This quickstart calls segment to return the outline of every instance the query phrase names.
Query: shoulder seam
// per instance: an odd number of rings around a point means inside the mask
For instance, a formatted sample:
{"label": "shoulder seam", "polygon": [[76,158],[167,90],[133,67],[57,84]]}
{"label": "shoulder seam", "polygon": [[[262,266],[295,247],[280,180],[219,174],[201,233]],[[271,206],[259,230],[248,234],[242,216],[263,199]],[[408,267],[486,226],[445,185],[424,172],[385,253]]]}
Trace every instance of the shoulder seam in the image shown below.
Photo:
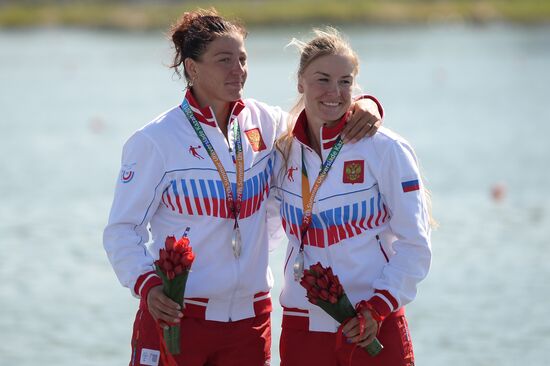
{"label": "shoulder seam", "polygon": [[141,130],[139,130],[135,132],[137,133],[135,134],[139,134],[143,136],[152,144],[154,148],[162,159],[163,167],[163,171],[166,172],[166,159],[164,155],[158,145],[154,140],[153,138],[152,138],[146,133]]}

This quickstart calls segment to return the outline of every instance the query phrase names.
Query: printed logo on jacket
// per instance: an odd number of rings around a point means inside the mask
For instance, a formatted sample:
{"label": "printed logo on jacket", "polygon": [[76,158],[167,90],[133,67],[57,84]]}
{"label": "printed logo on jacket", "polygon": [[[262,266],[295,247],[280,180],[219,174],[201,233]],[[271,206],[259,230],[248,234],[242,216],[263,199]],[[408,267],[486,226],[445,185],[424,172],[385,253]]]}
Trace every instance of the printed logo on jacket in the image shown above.
{"label": "printed logo on jacket", "polygon": [[246,129],[245,134],[253,150],[253,151],[258,152],[265,150],[267,148],[264,142],[260,131],[259,128],[252,128],[254,129],[247,130]]}
{"label": "printed logo on jacket", "polygon": [[134,172],[134,168],[133,168],[136,164],[137,163],[133,163],[131,164],[127,164],[123,165],[121,171],[120,175],[120,179],[122,183],[129,183],[133,178],[135,173]]}
{"label": "printed logo on jacket", "polygon": [[364,183],[364,160],[354,160],[352,161],[345,161],[343,171],[343,183],[349,183],[353,184],[358,183]]}
{"label": "printed logo on jacket", "polygon": [[417,191],[420,189],[419,180],[416,178],[407,178],[403,180],[401,184],[404,193],[415,191]]}

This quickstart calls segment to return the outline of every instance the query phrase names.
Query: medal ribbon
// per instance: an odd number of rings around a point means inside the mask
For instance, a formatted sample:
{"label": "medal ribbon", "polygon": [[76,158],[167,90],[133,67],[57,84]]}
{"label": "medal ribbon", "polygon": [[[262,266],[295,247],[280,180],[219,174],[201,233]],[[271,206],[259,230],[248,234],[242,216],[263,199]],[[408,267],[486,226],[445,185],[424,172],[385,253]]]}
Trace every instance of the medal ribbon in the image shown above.
{"label": "medal ribbon", "polygon": [[339,136],[336,142],[333,146],[327,158],[323,164],[316,180],[315,181],[311,190],[309,188],[309,183],[307,171],[305,163],[303,144],[301,149],[302,155],[302,191],[303,213],[303,217],[301,227],[301,233],[300,252],[303,252],[304,248],[304,239],[312,220],[312,211],[314,200],[318,190],[326,178],[344,143],[340,136]]}
{"label": "medal ribbon", "polygon": [[225,169],[207,136],[200,124],[193,113],[187,99],[184,99],[180,107],[185,114],[201,142],[215,166],[219,174],[226,193],[229,208],[233,214],[235,219],[235,227],[238,226],[237,221],[241,207],[244,184],[244,157],[242,144],[240,127],[237,120],[233,122],[233,130],[235,141],[236,180],[237,187],[236,192],[236,200],[234,199],[230,182]]}

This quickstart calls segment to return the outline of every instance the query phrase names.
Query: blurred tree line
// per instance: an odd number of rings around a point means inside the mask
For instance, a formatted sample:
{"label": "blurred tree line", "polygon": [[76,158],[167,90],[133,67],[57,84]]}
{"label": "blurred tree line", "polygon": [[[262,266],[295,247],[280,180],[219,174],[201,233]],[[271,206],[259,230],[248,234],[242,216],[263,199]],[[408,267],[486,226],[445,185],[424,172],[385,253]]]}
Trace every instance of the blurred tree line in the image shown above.
{"label": "blurred tree line", "polygon": [[121,29],[154,29],[165,28],[182,12],[199,7],[215,7],[222,15],[241,19],[246,25],[274,25],[285,26],[289,24],[318,23],[340,24],[344,23],[371,24],[400,24],[442,22],[471,22],[476,23],[499,22],[509,22],[535,24],[550,24],[550,0],[341,0],[160,0],[153,1],[141,0],[0,0],[0,27],[73,26]]}

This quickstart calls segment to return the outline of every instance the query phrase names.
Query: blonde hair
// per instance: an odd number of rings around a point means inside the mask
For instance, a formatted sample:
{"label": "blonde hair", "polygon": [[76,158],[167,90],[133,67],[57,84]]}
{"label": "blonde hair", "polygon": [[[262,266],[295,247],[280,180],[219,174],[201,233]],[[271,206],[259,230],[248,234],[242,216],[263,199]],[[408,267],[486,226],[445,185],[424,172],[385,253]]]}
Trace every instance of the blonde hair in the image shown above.
{"label": "blonde hair", "polygon": [[[345,55],[350,57],[354,66],[353,75],[356,76],[359,71],[359,60],[357,55],[348,42],[334,27],[327,27],[323,29],[313,28],[314,38],[307,42],[293,38],[287,46],[294,46],[300,51],[300,60],[297,75],[298,79],[302,76],[309,65],[314,61],[321,57],[329,55]],[[293,130],[297,118],[304,107],[304,99],[302,94],[290,111],[287,122],[287,132],[276,141],[276,147],[282,154],[284,161],[283,168],[280,173],[288,168],[288,159],[292,142]]]}

